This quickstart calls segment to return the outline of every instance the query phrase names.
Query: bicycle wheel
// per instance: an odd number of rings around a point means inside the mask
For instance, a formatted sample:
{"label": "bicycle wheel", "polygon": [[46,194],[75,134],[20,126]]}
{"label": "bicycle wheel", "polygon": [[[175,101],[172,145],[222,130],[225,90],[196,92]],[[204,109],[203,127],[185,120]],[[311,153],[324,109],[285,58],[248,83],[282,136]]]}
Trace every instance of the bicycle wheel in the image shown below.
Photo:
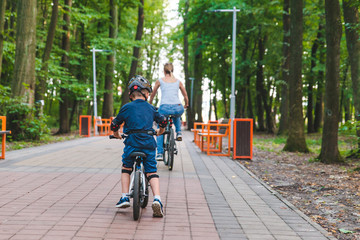
{"label": "bicycle wheel", "polygon": [[169,134],[164,134],[163,143],[164,141],[163,148],[163,160],[165,165],[168,165],[168,156],[167,156],[169,145]]}
{"label": "bicycle wheel", "polygon": [[134,183],[133,200],[133,218],[134,220],[138,220],[140,213],[140,187],[141,189],[140,180],[140,171],[136,171],[135,174],[134,179]]}
{"label": "bicycle wheel", "polygon": [[145,208],[147,206],[149,197],[148,182],[148,181],[145,176],[145,193],[141,198],[141,208]]}
{"label": "bicycle wheel", "polygon": [[174,150],[175,146],[174,131],[172,127],[170,130],[169,144],[168,147],[168,169],[171,171],[173,169],[174,157]]}

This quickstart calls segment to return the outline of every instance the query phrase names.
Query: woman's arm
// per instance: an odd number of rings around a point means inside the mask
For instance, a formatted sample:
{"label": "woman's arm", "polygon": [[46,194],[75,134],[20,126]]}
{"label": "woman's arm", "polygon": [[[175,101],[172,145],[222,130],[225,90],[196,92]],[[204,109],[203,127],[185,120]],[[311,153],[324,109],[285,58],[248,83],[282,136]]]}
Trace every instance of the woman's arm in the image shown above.
{"label": "woman's arm", "polygon": [[159,87],[160,87],[160,83],[158,79],[155,83],[155,84],[154,88],[150,96],[149,103],[152,104],[152,102],[156,94]]}
{"label": "woman's arm", "polygon": [[186,108],[190,105],[188,104],[189,102],[186,90],[183,84],[182,83],[181,81],[180,84],[179,84],[181,92],[184,98],[185,103],[184,108]]}

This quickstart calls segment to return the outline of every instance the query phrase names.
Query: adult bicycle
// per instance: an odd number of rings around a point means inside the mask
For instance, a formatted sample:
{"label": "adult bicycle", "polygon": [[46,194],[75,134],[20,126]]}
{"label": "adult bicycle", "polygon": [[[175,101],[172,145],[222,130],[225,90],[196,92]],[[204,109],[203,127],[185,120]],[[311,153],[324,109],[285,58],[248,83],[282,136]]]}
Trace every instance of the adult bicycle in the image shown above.
{"label": "adult bicycle", "polygon": [[[144,168],[143,163],[146,159],[146,154],[142,152],[132,152],[128,157],[134,160],[134,170],[131,175],[131,179],[130,183],[128,196],[133,199],[133,219],[138,221],[140,214],[140,209],[146,207],[148,203],[149,193],[149,184],[144,172]],[[118,139],[114,136],[110,134],[109,139]],[[147,133],[150,135],[155,135],[151,130]],[[127,135],[123,134],[122,133],[121,137],[126,139]]]}
{"label": "adult bicycle", "polygon": [[175,140],[173,125],[172,115],[168,115],[167,117],[166,115],[167,124],[165,128],[165,130],[163,134],[163,151],[164,149],[163,158],[164,164],[167,165],[169,170],[172,171],[174,162],[174,155],[177,155],[178,152]]}

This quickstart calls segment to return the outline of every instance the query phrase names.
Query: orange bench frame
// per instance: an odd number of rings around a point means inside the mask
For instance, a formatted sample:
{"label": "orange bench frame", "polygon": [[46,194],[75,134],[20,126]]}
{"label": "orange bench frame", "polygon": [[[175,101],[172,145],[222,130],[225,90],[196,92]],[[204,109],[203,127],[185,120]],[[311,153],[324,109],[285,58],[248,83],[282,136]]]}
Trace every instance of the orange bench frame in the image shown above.
{"label": "orange bench frame", "polygon": [[[6,143],[6,133],[0,135],[2,135],[2,152],[0,158],[1,159],[5,159]],[[2,121],[2,126],[1,131],[8,132],[10,135],[11,133],[11,131],[7,131],[6,128],[6,116],[0,116],[0,120]]]}
{"label": "orange bench frame", "polygon": [[[228,123],[210,123],[206,124],[206,130],[198,134],[200,138],[200,147],[201,151],[206,151],[207,155],[218,156],[230,156],[231,151],[230,148],[230,139],[231,121],[230,119]],[[222,153],[223,147],[223,146],[222,142],[224,137],[228,137],[228,149],[227,153]],[[217,131],[213,130],[211,130],[211,127],[215,127],[220,130],[220,127],[226,127],[225,133],[221,133]],[[205,139],[206,137],[206,141],[205,143]]]}
{"label": "orange bench frame", "polygon": [[111,134],[110,129],[111,119],[103,119],[100,117],[96,117],[98,118],[94,118],[94,136],[96,136],[97,129],[99,126],[99,132],[98,136],[107,136]]}

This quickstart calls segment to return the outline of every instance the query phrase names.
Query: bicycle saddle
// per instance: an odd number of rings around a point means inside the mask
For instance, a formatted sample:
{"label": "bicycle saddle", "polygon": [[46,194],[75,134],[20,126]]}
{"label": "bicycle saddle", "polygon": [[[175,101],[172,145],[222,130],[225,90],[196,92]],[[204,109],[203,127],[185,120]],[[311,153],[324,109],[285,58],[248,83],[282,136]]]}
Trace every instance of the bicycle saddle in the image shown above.
{"label": "bicycle saddle", "polygon": [[139,156],[145,159],[146,158],[146,154],[142,152],[133,152],[128,156],[131,158],[135,158],[133,157]]}

